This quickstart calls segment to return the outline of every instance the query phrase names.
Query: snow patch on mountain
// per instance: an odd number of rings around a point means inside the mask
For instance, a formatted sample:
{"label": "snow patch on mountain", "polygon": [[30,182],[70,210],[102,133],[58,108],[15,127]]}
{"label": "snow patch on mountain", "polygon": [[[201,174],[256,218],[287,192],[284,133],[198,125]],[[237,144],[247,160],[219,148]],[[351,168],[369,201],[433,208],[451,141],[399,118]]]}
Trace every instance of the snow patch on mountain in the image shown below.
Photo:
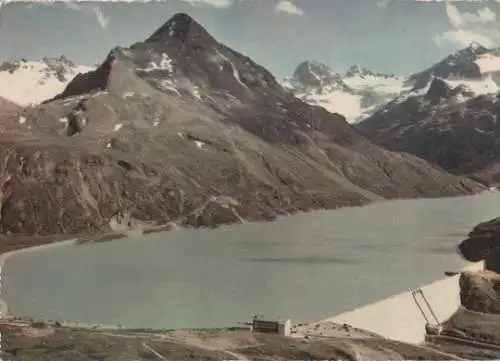
{"label": "snow patch on mountain", "polygon": [[405,78],[396,76],[391,77],[387,78],[383,77],[370,75],[364,77],[358,76],[344,77],[343,80],[347,85],[355,90],[360,91],[365,91],[369,90],[377,93],[390,95],[399,93],[410,88],[404,85]]}
{"label": "snow patch on mountain", "polygon": [[483,55],[479,57],[478,58],[475,62],[479,67],[481,72],[481,73],[485,74],[493,72],[500,72],[500,52],[492,52]]}
{"label": "snow patch on mountain", "polygon": [[[174,72],[173,71],[173,67],[172,60],[166,53],[162,53],[160,58],[152,60],[149,62],[147,67],[145,68],[138,68],[138,70],[141,70],[146,72],[150,72],[160,70],[164,70],[170,73]],[[152,55],[156,55],[158,54],[154,54]]]}
{"label": "snow patch on mountain", "polygon": [[353,66],[343,75],[334,72],[327,66],[317,61],[308,61],[300,64],[296,69],[292,77],[285,79],[283,86],[293,92],[295,96],[311,104],[321,106],[331,112],[340,114],[346,117],[347,121],[355,123],[374,113],[379,107],[403,92],[410,91],[411,87],[405,86],[405,78],[397,76],[373,72],[358,65]]}
{"label": "snow patch on mountain", "polygon": [[344,116],[348,120],[357,120],[364,111],[361,106],[361,96],[341,91],[334,91],[327,94],[318,94],[306,96],[303,96],[302,99],[311,104],[318,105],[333,113],[338,113]]}
{"label": "snow patch on mountain", "polygon": [[464,86],[476,95],[497,94],[500,90],[500,86],[493,80],[491,76],[486,76],[485,78],[476,80],[456,79],[446,79],[445,81],[453,88],[460,86]]}
{"label": "snow patch on mountain", "polygon": [[60,58],[44,58],[39,61],[29,61],[24,59],[12,61],[4,62],[0,65],[0,96],[20,105],[25,106],[37,104],[53,97],[64,90],[67,84],[79,73],[84,73],[94,69],[93,67],[76,65],[62,55]]}

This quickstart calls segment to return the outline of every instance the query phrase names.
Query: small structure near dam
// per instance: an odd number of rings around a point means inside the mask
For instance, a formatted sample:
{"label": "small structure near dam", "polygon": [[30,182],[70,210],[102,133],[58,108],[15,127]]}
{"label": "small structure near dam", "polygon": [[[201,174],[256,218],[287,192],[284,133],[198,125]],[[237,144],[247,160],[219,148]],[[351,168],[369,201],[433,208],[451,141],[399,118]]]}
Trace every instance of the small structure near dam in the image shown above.
{"label": "small structure near dam", "polygon": [[[442,326],[437,317],[435,313],[427,299],[423,291],[419,288],[420,289],[410,289],[409,291],[412,296],[415,303],[420,312],[425,320],[425,330],[426,338],[428,334],[429,335],[439,335],[442,330]],[[424,311],[427,310],[428,312]]]}
{"label": "small structure near dam", "polygon": [[[439,325],[440,323],[437,317],[430,304],[425,296],[424,292],[420,289],[410,289],[409,291],[413,298],[415,303],[426,322],[426,325],[432,325],[432,320],[436,323],[433,325]],[[419,296],[421,301],[424,301],[419,303]],[[425,309],[427,309],[428,313],[425,312]]]}
{"label": "small structure near dam", "polygon": [[254,316],[251,324],[250,325],[251,332],[273,333],[281,335],[285,337],[291,336],[291,319],[281,320],[273,320],[265,319],[261,316]]}

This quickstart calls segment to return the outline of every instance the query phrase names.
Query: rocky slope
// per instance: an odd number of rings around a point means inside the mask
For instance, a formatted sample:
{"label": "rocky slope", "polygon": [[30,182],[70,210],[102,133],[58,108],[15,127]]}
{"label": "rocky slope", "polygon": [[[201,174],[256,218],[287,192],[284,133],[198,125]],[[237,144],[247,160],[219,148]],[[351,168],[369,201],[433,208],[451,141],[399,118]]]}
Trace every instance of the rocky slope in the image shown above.
{"label": "rocky slope", "polygon": [[499,157],[500,130],[498,120],[500,113],[500,106],[498,95],[500,80],[500,56],[476,44],[470,46],[452,55],[425,71],[411,76],[407,81],[413,85],[413,90],[394,99],[374,114],[361,122],[358,126],[363,133],[392,150],[409,152],[438,165],[455,174],[475,174],[480,181],[495,182],[500,176],[498,165]]}
{"label": "rocky slope", "polygon": [[22,108],[23,107],[9,100],[2,97],[0,97],[0,116],[6,115],[14,113],[15,114],[21,111]]}
{"label": "rocky slope", "polygon": [[461,305],[472,311],[500,315],[500,274],[487,270],[479,272],[465,272],[461,274],[459,282],[460,286],[460,291]]}
{"label": "rocky slope", "polygon": [[122,230],[152,224],[173,223],[198,227],[250,220],[270,219],[292,212],[361,204],[386,198],[447,196],[472,193],[483,189],[476,182],[453,176],[411,155],[390,152],[372,143],[346,122],[344,117],[305,103],[284,90],[270,73],[247,57],[219,43],[199,24],[186,14],[176,14],[146,40],[125,48],[115,48],[95,71],[77,75],[60,94],[38,106],[26,108],[14,116],[3,116],[0,121],[7,131],[0,134],[0,233],[34,235]]}
{"label": "rocky slope", "polygon": [[354,123],[374,113],[378,107],[405,91],[410,91],[410,87],[404,85],[405,78],[392,75],[373,72],[358,65],[352,65],[344,75],[336,73],[326,65],[317,61],[305,61],[298,65],[292,76],[284,80],[283,85],[299,98],[313,105],[321,106],[331,112],[342,114],[349,122]]}

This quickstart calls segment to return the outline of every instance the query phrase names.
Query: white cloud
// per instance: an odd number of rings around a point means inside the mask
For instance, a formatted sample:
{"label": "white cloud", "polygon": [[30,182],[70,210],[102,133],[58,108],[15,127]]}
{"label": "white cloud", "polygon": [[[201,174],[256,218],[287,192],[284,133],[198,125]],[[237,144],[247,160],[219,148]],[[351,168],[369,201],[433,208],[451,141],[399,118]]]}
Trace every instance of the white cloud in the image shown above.
{"label": "white cloud", "polygon": [[106,29],[108,25],[109,21],[109,18],[105,16],[106,15],[102,12],[101,8],[96,6],[97,7],[93,7],[92,10],[94,13],[96,17],[97,21],[102,28]]}
{"label": "white cloud", "polygon": [[289,0],[279,0],[275,7],[275,11],[277,12],[281,12],[288,13],[288,14],[301,16],[304,15],[304,11],[300,8],[298,7]]}
{"label": "white cloud", "polygon": [[486,47],[500,46],[500,30],[493,25],[496,21],[496,14],[490,8],[486,7],[479,10],[475,13],[464,12],[460,12],[458,8],[450,2],[448,0],[445,4],[446,14],[453,29],[434,36],[433,40],[437,45],[441,45],[445,43],[453,43],[462,46],[466,46],[472,42],[475,41]]}
{"label": "white cloud", "polygon": [[63,3],[65,4],[65,5],[70,8],[74,10],[80,10],[81,8],[77,3],[77,2],[68,1]]}
{"label": "white cloud", "polygon": [[233,2],[232,0],[181,0],[187,2],[191,5],[193,6],[204,5],[212,6],[218,8],[228,8],[232,6]]}
{"label": "white cloud", "polygon": [[378,0],[376,4],[378,8],[383,9],[387,8],[387,7],[391,1],[392,0]]}

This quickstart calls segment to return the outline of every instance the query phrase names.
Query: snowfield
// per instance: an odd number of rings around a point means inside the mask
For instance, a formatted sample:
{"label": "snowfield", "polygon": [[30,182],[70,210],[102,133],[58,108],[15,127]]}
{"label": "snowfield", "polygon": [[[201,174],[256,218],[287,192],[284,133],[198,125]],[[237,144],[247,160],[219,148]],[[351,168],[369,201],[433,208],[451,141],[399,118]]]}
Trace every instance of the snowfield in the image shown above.
{"label": "snowfield", "polygon": [[[410,91],[412,88],[404,85],[405,78],[394,76],[383,76],[369,75],[365,76],[357,75],[344,77],[341,80],[351,89],[347,91],[342,89],[340,86],[330,85],[331,92],[326,85],[321,91],[312,90],[306,93],[300,92],[295,92],[297,97],[311,104],[321,106],[330,112],[342,114],[351,123],[355,123],[374,113],[379,107],[403,93]],[[289,80],[286,80],[282,86],[294,90]]]}
{"label": "snowfield", "polygon": [[13,62],[5,62],[0,67],[0,96],[22,106],[26,106],[40,103],[53,97],[63,91],[68,83],[79,73],[84,73],[94,69],[94,67],[73,65],[59,59],[45,59],[41,61],[26,61],[22,60]]}
{"label": "snowfield", "polygon": [[476,95],[483,95],[497,93],[500,89],[499,85],[492,79],[491,75],[487,75],[484,79],[477,80],[459,79],[448,79],[444,80],[453,88],[454,88],[460,85],[464,85],[465,86]]}
{"label": "snowfield", "polygon": [[395,76],[386,78],[381,76],[375,76],[370,75],[366,76],[356,76],[346,77],[342,79],[347,85],[356,90],[361,91],[372,90],[382,94],[397,94],[409,89],[410,88],[404,85],[405,79],[404,77]]}
{"label": "snowfield", "polygon": [[485,54],[479,57],[475,62],[479,67],[481,72],[481,73],[485,74],[487,73],[500,71],[500,53],[491,53]]}
{"label": "snowfield", "polygon": [[308,96],[304,99],[312,104],[319,105],[323,107],[330,112],[342,114],[344,116],[349,120],[356,119],[363,114],[363,110],[361,106],[361,98],[360,96],[340,91],[335,91],[331,93],[323,95],[314,95]]}

